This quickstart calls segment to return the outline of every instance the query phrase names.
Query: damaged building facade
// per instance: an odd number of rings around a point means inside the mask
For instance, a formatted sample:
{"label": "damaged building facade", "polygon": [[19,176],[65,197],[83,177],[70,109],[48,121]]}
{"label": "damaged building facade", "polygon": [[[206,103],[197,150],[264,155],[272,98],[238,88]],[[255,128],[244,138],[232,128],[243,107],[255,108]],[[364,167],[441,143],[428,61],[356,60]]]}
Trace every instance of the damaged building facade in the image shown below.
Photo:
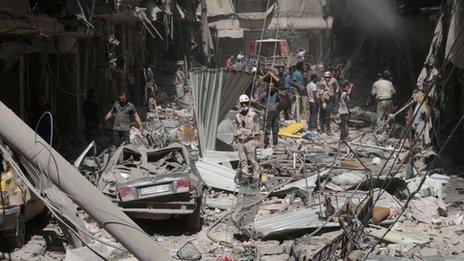
{"label": "damaged building facade", "polygon": [[[251,56],[250,46],[253,41],[263,38],[268,39],[284,39],[288,41],[290,52],[295,53],[301,50],[307,50],[312,57],[312,64],[318,64],[323,62],[327,48],[327,40],[332,24],[332,18],[323,16],[323,9],[325,9],[326,1],[300,0],[295,1],[287,0],[269,1],[265,0],[249,1],[238,1],[226,0],[214,1],[208,1],[208,19],[209,25],[213,30],[213,40],[218,49],[216,53],[216,59],[221,64],[231,55],[236,55],[241,52],[247,56]],[[262,36],[264,27],[265,31]]]}
{"label": "damaged building facade", "polygon": [[98,97],[97,113],[103,115],[113,104],[119,89],[126,88],[135,105],[143,110],[147,105],[147,91],[146,86],[148,69],[155,70],[163,88],[163,80],[172,81],[172,68],[176,68],[178,61],[189,61],[201,64],[206,60],[203,50],[201,30],[201,22],[196,15],[198,3],[186,1],[83,1],[2,1],[1,7],[1,73],[3,81],[0,96],[3,101],[27,122],[32,123],[38,108],[44,106],[53,113],[61,133],[68,134],[81,132],[84,128],[83,104],[88,96]]}

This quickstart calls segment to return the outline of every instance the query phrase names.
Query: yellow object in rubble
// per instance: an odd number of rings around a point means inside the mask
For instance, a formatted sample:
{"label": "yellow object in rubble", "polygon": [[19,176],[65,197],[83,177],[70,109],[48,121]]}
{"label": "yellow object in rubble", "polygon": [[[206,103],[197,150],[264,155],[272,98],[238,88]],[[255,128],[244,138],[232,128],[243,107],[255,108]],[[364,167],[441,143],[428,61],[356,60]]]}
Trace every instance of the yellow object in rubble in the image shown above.
{"label": "yellow object in rubble", "polygon": [[300,139],[302,138],[302,135],[298,134],[301,130],[306,129],[307,129],[307,123],[303,122],[295,122],[286,127],[282,128],[280,132],[279,133],[280,136],[291,138]]}
{"label": "yellow object in rubble", "polygon": [[264,183],[268,181],[269,177],[268,178],[268,174],[269,173],[266,172],[262,173],[261,178],[261,182]]}
{"label": "yellow object in rubble", "polygon": [[14,176],[10,168],[8,171],[2,174],[1,175],[1,191],[4,192],[8,191],[10,189],[11,185],[14,185]]}
{"label": "yellow object in rubble", "polygon": [[[0,193],[3,193],[3,195],[12,196],[8,194],[15,192],[18,187],[15,181],[14,174],[11,168],[9,168],[7,172],[0,174],[1,180],[0,179],[1,185],[0,183],[1,187]],[[8,199],[4,207],[0,201],[0,209],[7,207],[8,207],[9,204]],[[5,197],[4,200],[6,200]]]}

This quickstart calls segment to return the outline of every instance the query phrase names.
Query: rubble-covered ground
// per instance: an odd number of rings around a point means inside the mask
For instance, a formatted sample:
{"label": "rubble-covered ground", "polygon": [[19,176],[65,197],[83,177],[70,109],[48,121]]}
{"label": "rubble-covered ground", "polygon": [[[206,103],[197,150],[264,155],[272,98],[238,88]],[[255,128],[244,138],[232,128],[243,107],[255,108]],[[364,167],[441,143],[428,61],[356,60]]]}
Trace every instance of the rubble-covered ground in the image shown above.
{"label": "rubble-covered ground", "polygon": [[[424,260],[459,260],[464,257],[464,218],[463,187],[464,181],[459,172],[450,173],[442,169],[432,169],[429,165],[435,154],[430,150],[413,148],[406,142],[401,148],[396,146],[401,139],[388,137],[385,133],[373,134],[367,120],[363,122],[353,121],[348,143],[339,143],[338,128],[335,120],[332,125],[333,135],[310,133],[305,138],[295,138],[306,131],[298,127],[289,139],[285,127],[294,123],[290,121],[283,121],[279,145],[271,149],[262,160],[262,184],[256,188],[244,186],[226,190],[215,187],[208,187],[205,194],[205,203],[203,207],[203,229],[197,233],[191,234],[180,219],[157,220],[138,220],[138,224],[148,233],[175,259],[189,260],[321,260],[345,258],[356,260],[366,258],[384,260],[401,260],[397,258]],[[49,236],[60,229],[53,222],[34,229],[29,229],[29,240],[27,244],[4,258],[18,260],[54,260],[59,259],[74,260],[72,255],[80,252],[66,251],[68,247],[59,235]],[[179,127],[192,121],[193,115],[189,110],[161,109],[155,114],[150,114],[146,125],[148,132],[165,145],[174,140],[182,140],[196,156],[196,136],[180,136]],[[106,243],[117,244],[107,232],[102,230],[82,211],[81,219],[85,221],[87,229],[93,236]],[[107,258],[130,260],[134,258],[128,253],[96,243],[92,246]],[[374,203],[371,214],[361,213],[368,204],[371,194]],[[131,138],[134,143],[145,142],[134,128]],[[344,236],[348,239],[336,245],[337,239]],[[327,250],[327,246],[336,244],[335,248]],[[386,228],[392,229],[386,235]]]}

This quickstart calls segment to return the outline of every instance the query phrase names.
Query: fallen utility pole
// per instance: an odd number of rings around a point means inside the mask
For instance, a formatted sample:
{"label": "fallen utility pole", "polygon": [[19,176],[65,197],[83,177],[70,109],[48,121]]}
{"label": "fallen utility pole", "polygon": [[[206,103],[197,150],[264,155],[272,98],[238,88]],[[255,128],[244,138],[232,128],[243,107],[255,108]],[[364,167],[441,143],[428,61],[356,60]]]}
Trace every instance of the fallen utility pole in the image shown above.
{"label": "fallen utility pole", "polygon": [[42,170],[55,185],[74,199],[75,203],[83,209],[96,221],[138,259],[143,260],[172,260],[172,258],[148,235],[113,203],[103,195],[70,164],[57,152],[52,148],[6,106],[0,101],[0,137],[6,142],[19,154],[31,162],[34,167]]}

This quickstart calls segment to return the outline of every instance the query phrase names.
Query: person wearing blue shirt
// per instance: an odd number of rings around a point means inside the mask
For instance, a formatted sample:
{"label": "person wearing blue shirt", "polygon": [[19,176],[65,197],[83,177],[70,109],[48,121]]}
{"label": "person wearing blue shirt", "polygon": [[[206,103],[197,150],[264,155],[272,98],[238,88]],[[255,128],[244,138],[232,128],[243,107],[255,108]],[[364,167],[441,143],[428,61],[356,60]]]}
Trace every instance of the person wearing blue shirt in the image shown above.
{"label": "person wearing blue shirt", "polygon": [[294,71],[294,67],[290,67],[287,74],[285,76],[284,80],[284,84],[285,90],[289,91],[292,86],[292,76]]}
{"label": "person wearing blue shirt", "polygon": [[296,89],[297,90],[296,103],[295,101],[296,106],[294,106],[293,111],[297,110],[296,111],[297,116],[296,119],[298,122],[300,119],[300,114],[304,108],[304,106],[302,103],[302,97],[305,91],[306,91],[304,83],[304,74],[303,76],[304,68],[304,63],[300,61],[295,66],[295,70],[292,75],[292,79],[293,85]]}
{"label": "person wearing blue shirt", "polygon": [[278,105],[280,101],[279,93],[274,87],[272,83],[268,84],[268,89],[259,96],[258,101],[265,106],[266,110],[265,111],[265,119],[264,117],[265,124],[265,132],[264,143],[266,149],[269,145],[269,136],[272,130],[273,145],[276,146],[278,142],[279,122],[279,118]]}
{"label": "person wearing blue shirt", "polygon": [[293,106],[295,90],[293,86],[292,75],[294,70],[294,66],[290,66],[290,67],[285,75],[283,79],[284,79],[283,84],[284,82],[284,90],[285,90],[282,94],[282,99],[279,105],[284,114],[285,120],[290,120],[290,116],[292,107]]}
{"label": "person wearing blue shirt", "polygon": [[302,62],[298,62],[295,67],[295,70],[292,75],[292,80],[300,87],[299,90],[300,91],[302,87],[299,86],[304,86],[303,66],[303,64]]}

